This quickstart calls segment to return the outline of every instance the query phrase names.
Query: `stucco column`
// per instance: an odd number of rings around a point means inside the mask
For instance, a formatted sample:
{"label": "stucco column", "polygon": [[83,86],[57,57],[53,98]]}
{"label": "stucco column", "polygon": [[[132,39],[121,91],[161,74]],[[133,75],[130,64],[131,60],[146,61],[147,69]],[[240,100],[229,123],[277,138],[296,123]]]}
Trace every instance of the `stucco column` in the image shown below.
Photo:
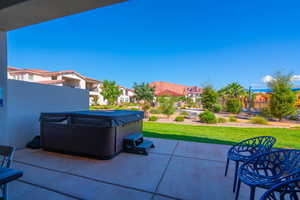
{"label": "stucco column", "polygon": [[7,36],[6,32],[4,32],[0,31],[0,144],[8,144],[9,140],[8,134],[6,130],[7,120]]}

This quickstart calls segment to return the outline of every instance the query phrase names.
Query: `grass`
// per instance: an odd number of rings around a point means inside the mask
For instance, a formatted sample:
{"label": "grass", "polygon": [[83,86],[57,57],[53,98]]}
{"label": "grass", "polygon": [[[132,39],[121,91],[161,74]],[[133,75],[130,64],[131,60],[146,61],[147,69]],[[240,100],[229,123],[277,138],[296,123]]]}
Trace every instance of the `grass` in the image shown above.
{"label": "grass", "polygon": [[258,136],[264,136],[268,135],[276,137],[277,141],[275,147],[282,148],[293,148],[300,149],[300,130],[295,129],[281,128],[253,128],[231,127],[200,126],[192,125],[173,124],[153,122],[144,122],[144,135],[147,137],[163,138],[168,139],[181,140],[197,142],[208,143],[222,144],[231,145],[242,140]]}

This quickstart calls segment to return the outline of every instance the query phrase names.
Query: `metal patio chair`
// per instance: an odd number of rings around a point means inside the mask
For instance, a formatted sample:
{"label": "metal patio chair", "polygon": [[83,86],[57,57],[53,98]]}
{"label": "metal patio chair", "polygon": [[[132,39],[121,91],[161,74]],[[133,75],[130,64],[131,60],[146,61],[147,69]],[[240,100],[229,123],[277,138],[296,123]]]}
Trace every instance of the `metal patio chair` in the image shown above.
{"label": "metal patio chair", "polygon": [[[10,168],[12,159],[13,157],[14,151],[15,153],[15,149],[14,147],[6,146],[1,146],[0,144],[0,168]],[[0,199],[6,200],[7,198],[7,184],[4,184],[0,186],[0,188],[1,194]]]}
{"label": "metal patio chair", "polygon": [[300,178],[298,177],[299,178],[292,179],[284,182],[275,186],[266,192],[260,199],[261,200],[299,200],[300,198]]}
{"label": "metal patio chair", "polygon": [[260,154],[266,153],[271,151],[272,147],[276,141],[276,138],[275,138],[271,136],[259,136],[261,137],[256,137],[245,140],[238,143],[231,147],[227,155],[227,160],[225,172],[225,176],[227,176],[228,168],[230,160],[231,161],[235,161],[235,171],[234,178],[233,193],[236,190],[237,176],[240,163],[244,163],[248,161],[250,159]]}
{"label": "metal patio chair", "polygon": [[257,187],[269,189],[276,185],[291,179],[295,178],[300,177],[300,150],[280,150],[263,154],[256,157],[248,161],[241,166],[239,172],[239,178],[236,196],[236,200],[238,199],[241,183],[247,184],[250,188],[250,200],[254,200],[255,196],[255,191]]}

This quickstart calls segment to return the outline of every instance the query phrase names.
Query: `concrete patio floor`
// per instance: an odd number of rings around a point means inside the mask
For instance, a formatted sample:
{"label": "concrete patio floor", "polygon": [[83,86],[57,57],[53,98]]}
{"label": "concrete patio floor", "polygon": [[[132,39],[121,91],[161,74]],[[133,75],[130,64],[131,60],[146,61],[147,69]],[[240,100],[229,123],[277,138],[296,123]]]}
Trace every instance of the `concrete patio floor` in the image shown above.
{"label": "concrete patio floor", "polygon": [[[34,199],[53,200],[86,199],[105,200],[168,200],[175,199],[198,200],[231,200],[235,198],[232,192],[233,176],[234,165],[230,166],[229,176],[224,177],[224,171],[226,155],[229,146],[222,145],[198,143],[170,140],[157,139],[151,138],[157,147],[147,156],[138,155],[123,153],[111,160],[105,161],[91,159],[37,150],[23,149],[16,152],[13,167],[24,171],[24,176],[18,181],[9,184],[9,194],[11,200],[30,200]],[[240,200],[249,200],[249,190],[247,186],[242,185],[241,191]],[[264,191],[257,191],[257,200],[261,194]]]}

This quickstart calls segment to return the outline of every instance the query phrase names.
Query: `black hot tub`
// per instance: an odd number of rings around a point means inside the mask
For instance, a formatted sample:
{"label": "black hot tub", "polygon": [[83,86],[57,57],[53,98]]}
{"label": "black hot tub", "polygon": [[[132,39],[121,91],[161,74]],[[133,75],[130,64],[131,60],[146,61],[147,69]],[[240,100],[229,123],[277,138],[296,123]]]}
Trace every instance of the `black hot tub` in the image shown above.
{"label": "black hot tub", "polygon": [[44,150],[92,157],[100,159],[110,159],[122,151],[123,145],[123,138],[132,133],[142,132],[144,113],[140,111],[112,110],[106,111],[84,111],[74,112],[52,113],[41,113],[40,119],[41,129],[41,145]]}

